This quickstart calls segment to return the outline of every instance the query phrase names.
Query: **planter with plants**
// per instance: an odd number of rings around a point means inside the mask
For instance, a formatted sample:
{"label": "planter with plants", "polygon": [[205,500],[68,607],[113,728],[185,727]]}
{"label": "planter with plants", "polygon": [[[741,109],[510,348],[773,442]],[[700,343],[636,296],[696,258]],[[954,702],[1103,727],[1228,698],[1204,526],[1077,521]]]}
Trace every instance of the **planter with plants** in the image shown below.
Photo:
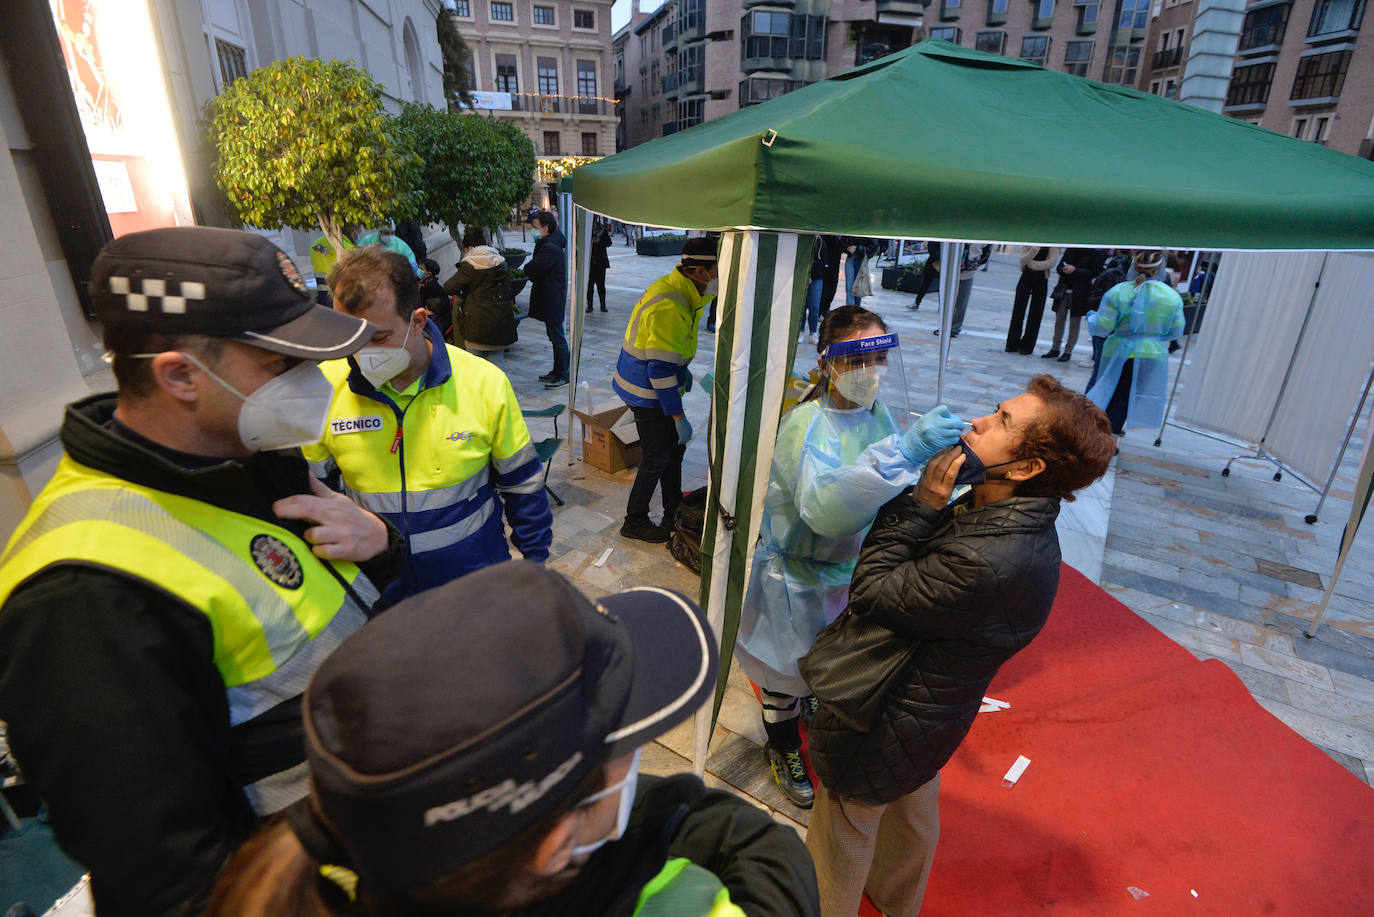
{"label": "planter with plants", "polygon": [[525,250],[517,248],[504,248],[499,251],[505,260],[509,270],[514,271],[522,265],[528,256],[528,254]]}
{"label": "planter with plants", "polygon": [[666,234],[662,235],[641,237],[636,244],[636,254],[651,256],[674,256],[682,253],[687,237],[679,234]]}
{"label": "planter with plants", "polygon": [[[904,292],[914,293],[919,289],[921,277],[925,266],[925,259],[899,267],[883,267],[881,283],[882,288]],[[939,275],[937,274],[927,293],[934,293],[938,291],[939,283]]]}
{"label": "planter with plants", "polygon": [[523,271],[519,269],[514,269],[509,271],[509,281],[512,298],[516,297],[524,288],[527,283],[527,277]]}

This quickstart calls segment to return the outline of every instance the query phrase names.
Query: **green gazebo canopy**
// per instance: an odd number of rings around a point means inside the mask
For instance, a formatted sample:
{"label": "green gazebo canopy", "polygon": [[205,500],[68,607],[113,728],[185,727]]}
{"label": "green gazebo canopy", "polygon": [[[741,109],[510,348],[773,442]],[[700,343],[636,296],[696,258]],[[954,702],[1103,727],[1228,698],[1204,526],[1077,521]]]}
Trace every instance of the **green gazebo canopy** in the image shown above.
{"label": "green gazebo canopy", "polygon": [[1216,249],[1374,249],[1374,163],[1170,100],[1045,69],[1028,61],[991,55],[932,40],[770,101],[576,169],[575,203],[592,211],[636,223],[698,229],[744,228],[931,239]]}

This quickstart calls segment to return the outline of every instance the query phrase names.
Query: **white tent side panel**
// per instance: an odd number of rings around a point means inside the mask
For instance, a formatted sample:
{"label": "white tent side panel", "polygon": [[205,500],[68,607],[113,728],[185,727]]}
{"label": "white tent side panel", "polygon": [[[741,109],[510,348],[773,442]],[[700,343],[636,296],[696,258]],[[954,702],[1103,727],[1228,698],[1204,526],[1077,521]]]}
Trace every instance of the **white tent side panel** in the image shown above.
{"label": "white tent side panel", "polygon": [[1279,409],[1267,445],[1272,454],[1311,479],[1324,482],[1351,421],[1351,416],[1366,382],[1374,352],[1374,254],[1344,253],[1331,255],[1321,280],[1311,324],[1298,352],[1288,390]]}
{"label": "white tent side panel", "polygon": [[[1178,397],[1174,420],[1251,443],[1260,441],[1275,407],[1294,349],[1299,348],[1293,372],[1266,443],[1266,450],[1311,480],[1324,480],[1335,458],[1374,355],[1374,324],[1357,316],[1368,310],[1374,283],[1374,257],[1359,254],[1286,253],[1227,253],[1223,258]],[[1322,281],[1305,334],[1302,327],[1319,276]]]}

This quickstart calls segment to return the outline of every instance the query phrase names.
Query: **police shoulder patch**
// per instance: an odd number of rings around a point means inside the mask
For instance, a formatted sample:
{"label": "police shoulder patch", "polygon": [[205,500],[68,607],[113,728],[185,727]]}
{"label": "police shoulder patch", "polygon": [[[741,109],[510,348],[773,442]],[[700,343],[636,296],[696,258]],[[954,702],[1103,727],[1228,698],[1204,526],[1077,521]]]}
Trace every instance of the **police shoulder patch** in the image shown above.
{"label": "police shoulder patch", "polygon": [[298,589],[303,584],[303,572],[300,562],[290,548],[279,539],[267,533],[254,536],[250,544],[250,555],[261,572],[271,581],[282,588]]}
{"label": "police shoulder patch", "polygon": [[281,273],[290,285],[300,293],[309,295],[309,289],[293,262],[284,252],[277,251],[276,256]]}

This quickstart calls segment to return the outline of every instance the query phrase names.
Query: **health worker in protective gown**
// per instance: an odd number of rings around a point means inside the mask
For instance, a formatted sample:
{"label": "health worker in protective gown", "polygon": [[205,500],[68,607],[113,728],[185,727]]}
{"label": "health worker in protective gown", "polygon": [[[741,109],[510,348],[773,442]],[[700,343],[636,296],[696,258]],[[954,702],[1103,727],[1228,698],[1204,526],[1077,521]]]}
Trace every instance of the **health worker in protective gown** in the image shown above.
{"label": "health worker in protective gown", "polygon": [[881,388],[904,392],[899,364],[885,386],[889,362],[898,363],[897,340],[877,315],[856,305],[830,311],[822,324],[818,343],[820,379],[807,398],[782,418],[772,461],[760,537],[743,608],[735,654],[745,672],[761,689],[769,766],[781,791],[794,804],[809,809],[815,794],[802,762],[799,720],[803,699],[812,693],[799,673],[798,660],[808,652],[818,633],[846,607],[851,576],[864,538],[881,506],[917,481],[927,459],[959,440],[964,424],[943,405],[928,412],[902,433],[889,406],[877,397]]}

